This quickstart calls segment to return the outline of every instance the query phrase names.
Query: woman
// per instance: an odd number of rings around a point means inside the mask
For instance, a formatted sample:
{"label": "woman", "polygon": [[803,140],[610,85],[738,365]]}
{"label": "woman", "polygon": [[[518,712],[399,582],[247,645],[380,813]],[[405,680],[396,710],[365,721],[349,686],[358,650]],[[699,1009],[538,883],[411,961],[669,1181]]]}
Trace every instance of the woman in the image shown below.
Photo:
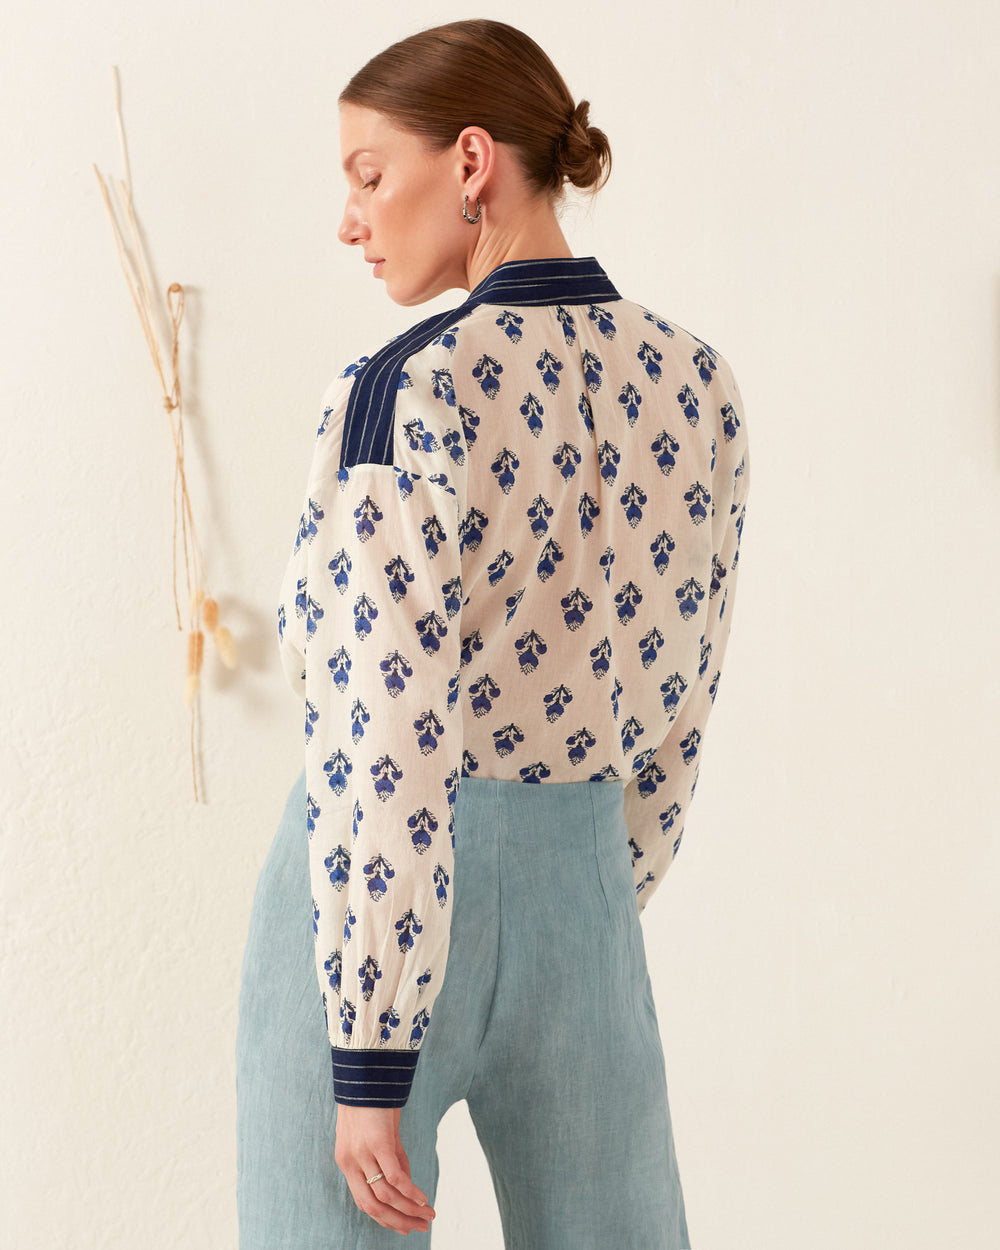
{"label": "woman", "polygon": [[455,287],[471,292],[458,309],[430,318],[344,371],[327,396],[299,531],[282,594],[278,628],[289,677],[305,698],[306,763],[259,884],[244,969],[239,1046],[241,1245],[243,1249],[381,1247],[407,1232],[427,1246],[436,1180],[435,1127],[449,1105],[465,1097],[492,1171],[508,1248],[681,1247],[689,1245],[639,916],[678,847],[728,632],[747,477],[739,397],[725,361],[699,340],[622,297],[596,261],[573,259],[554,212],[565,182],[592,189],[609,173],[610,148],[538,45],[508,25],[470,20],[424,32],[386,50],[361,70],[341,95],[341,145],[349,192],[339,238],[362,251],[395,303],[414,306]]}

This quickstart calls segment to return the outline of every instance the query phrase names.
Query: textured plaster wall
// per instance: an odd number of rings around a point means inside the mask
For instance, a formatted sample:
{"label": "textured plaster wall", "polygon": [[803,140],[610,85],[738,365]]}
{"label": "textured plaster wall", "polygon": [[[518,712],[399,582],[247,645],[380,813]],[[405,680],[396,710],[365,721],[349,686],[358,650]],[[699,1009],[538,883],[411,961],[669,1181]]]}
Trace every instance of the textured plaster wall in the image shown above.
{"label": "textured plaster wall", "polygon": [[[597,253],[625,293],[698,332],[727,355],[741,380],[754,442],[754,486],[734,636],[684,850],[645,921],[694,1240],[699,1250],[923,1250],[996,1246],[998,1075],[998,592],[993,557],[1000,519],[1000,113],[995,62],[1000,14],[992,0],[847,0],[838,6],[710,0],[592,6],[512,0],[493,14],[525,27],[549,49],[614,143],[616,176],[594,208],[570,211],[566,227],[579,254]],[[0,1240],[19,1250],[229,1250],[235,1246],[232,1052],[240,959],[253,886],[299,760],[300,714],[279,673],[272,630],[274,600],[300,502],[321,391],[338,367],[410,322],[334,238],[341,204],[334,97],[351,70],[396,36],[470,11],[457,3],[349,6],[311,1],[150,5],[41,1],[7,13],[0,57],[2,304],[0,819],[2,834]],[[185,361],[191,487],[215,588],[243,655],[235,676],[210,663],[202,703],[204,806],[192,805],[181,687],[184,649],[171,621],[170,443],[89,163],[120,170],[108,79],[119,64],[137,204],[160,284],[188,283]],[[489,1183],[463,1112],[444,1123],[437,1245],[488,1250],[501,1245]]]}

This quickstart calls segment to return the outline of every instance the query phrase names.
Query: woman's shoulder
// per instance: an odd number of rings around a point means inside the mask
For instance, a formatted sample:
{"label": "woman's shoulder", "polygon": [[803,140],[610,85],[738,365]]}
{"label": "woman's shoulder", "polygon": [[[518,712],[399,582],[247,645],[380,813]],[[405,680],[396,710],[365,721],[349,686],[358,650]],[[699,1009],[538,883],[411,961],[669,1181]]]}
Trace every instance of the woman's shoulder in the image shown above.
{"label": "woman's shoulder", "polygon": [[426,376],[431,398],[452,403],[447,362],[464,309],[452,309],[423,319],[390,340],[369,357],[362,357],[343,371],[334,390],[343,407],[343,465],[350,466],[361,463],[391,464],[397,403],[400,395],[413,389],[416,375]]}
{"label": "woman's shoulder", "polygon": [[671,364],[672,373],[698,383],[701,388],[725,391],[728,398],[735,389],[735,381],[727,358],[713,345],[672,318],[653,311],[642,304],[623,299],[614,308],[619,308],[619,322],[629,327],[630,335],[636,342],[635,350],[650,376],[656,382]]}

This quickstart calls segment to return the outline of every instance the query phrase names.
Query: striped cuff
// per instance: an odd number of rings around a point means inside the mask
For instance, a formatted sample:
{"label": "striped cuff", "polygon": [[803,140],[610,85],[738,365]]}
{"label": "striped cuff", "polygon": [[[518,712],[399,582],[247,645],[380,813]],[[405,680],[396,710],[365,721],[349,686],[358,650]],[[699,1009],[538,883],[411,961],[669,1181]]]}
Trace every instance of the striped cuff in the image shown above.
{"label": "striped cuff", "polygon": [[331,1047],[335,1102],[343,1105],[392,1108],[401,1107],[406,1103],[412,1084],[419,1055],[418,1051],[359,1050]]}

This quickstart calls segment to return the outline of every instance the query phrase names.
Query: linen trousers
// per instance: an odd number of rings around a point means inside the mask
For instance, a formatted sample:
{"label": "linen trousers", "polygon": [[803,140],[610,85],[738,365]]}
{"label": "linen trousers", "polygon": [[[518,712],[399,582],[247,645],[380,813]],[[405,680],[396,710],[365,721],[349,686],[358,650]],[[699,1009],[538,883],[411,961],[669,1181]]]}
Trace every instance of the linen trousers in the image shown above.
{"label": "linen trousers", "polygon": [[[465,777],[456,800],[454,889],[448,964],[399,1127],[414,1181],[434,1204],[438,1174],[436,1139],[438,1122],[454,1102],[465,1098],[492,1176],[508,1250],[686,1250],[690,1246],[671,1127],[663,1060],[634,891],[621,784],[613,782],[526,783]],[[329,1046],[314,959],[303,775],[293,788],[255,894],[243,969],[237,1049],[239,1250],[384,1250],[401,1245],[399,1234],[381,1227],[358,1209],[334,1160],[336,1113]],[[405,1244],[421,1250],[430,1246],[432,1233],[411,1232]]]}

